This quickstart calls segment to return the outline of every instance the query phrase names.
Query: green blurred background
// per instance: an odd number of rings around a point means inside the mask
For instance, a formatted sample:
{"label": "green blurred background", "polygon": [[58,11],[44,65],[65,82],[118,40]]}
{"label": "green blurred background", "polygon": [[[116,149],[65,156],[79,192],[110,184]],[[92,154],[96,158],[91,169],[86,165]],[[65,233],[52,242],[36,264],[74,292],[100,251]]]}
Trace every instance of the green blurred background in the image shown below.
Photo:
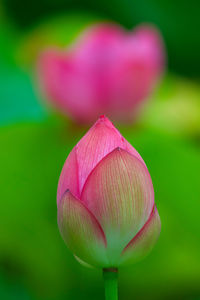
{"label": "green blurred background", "polygon": [[40,300],[53,299],[103,299],[104,295],[101,272],[94,269],[87,269],[77,263],[65,246],[58,231],[56,216],[56,193],[58,178],[63,164],[69,152],[87,129],[76,125],[56,115],[45,106],[39,94],[35,77],[35,62],[38,54],[43,47],[54,44],[65,46],[71,43],[86,26],[97,21],[112,20],[129,29],[142,22],[150,22],[157,25],[162,33],[166,45],[168,60],[168,68],[157,90],[151,98],[135,124],[128,126],[118,126],[122,133],[140,153],[148,165],[154,184],[156,201],[162,222],[162,229],[160,239],[152,252],[146,259],[127,269],[121,269],[119,276],[119,291],[120,299],[200,299],[200,117],[200,2],[196,0],[187,1],[159,0],[113,0],[107,1],[71,0],[20,0],[0,0],[0,181],[0,299]]}

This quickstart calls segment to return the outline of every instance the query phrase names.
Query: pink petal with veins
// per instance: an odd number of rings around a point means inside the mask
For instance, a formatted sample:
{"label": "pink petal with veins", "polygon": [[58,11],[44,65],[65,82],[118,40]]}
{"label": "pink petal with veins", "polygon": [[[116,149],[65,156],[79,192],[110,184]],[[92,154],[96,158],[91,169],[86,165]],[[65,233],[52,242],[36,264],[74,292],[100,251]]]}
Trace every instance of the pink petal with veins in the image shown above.
{"label": "pink petal with veins", "polygon": [[137,151],[124,139],[120,133],[109,120],[109,119],[102,115],[99,119],[79,142],[74,148],[65,163],[59,180],[58,191],[58,202],[65,190],[70,189],[75,196],[79,198],[84,184],[88,176],[93,169],[106,155],[112,151],[117,147],[119,147],[129,152],[135,156],[144,164],[145,164],[143,160]]}
{"label": "pink petal with veins", "polygon": [[148,219],[154,205],[154,194],[152,182],[148,171],[145,165],[137,158],[123,149],[117,148],[103,158],[90,174],[86,181],[82,191],[81,200],[95,216],[100,223],[105,233],[108,245],[108,252],[110,249],[110,255],[113,256],[113,251],[115,251],[118,256],[131,238],[135,234],[141,229]]}

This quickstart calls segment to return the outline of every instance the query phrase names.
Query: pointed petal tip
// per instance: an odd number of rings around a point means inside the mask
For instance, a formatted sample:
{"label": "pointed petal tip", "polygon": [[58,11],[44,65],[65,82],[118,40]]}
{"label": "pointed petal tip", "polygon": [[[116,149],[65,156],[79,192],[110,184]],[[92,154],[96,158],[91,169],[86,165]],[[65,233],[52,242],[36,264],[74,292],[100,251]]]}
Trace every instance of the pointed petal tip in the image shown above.
{"label": "pointed petal tip", "polygon": [[100,115],[98,119],[95,123],[94,126],[96,126],[100,124],[103,125],[101,124],[108,126],[106,127],[114,128],[116,131],[116,129],[113,124],[109,119],[109,118],[106,117],[106,115]]}
{"label": "pointed petal tip", "polygon": [[118,146],[119,147],[114,148],[108,155],[112,153],[115,154],[113,153],[118,153],[119,155],[122,154],[123,156],[123,153],[129,153],[131,155],[129,152],[122,148]]}
{"label": "pointed petal tip", "polygon": [[66,190],[63,195],[63,196],[67,194],[68,193],[72,194],[71,193],[69,189],[66,189]]}
{"label": "pointed petal tip", "polygon": [[103,114],[104,115],[100,115],[99,119],[107,119],[107,117]]}
{"label": "pointed petal tip", "polygon": [[100,126],[103,130],[104,128],[106,129],[110,129],[117,134],[118,138],[120,138],[120,141],[124,142],[125,139],[123,137],[119,131],[114,125],[112,121],[107,117],[105,116],[107,115],[100,115],[98,119],[94,124],[92,127],[93,128],[98,128]]}
{"label": "pointed petal tip", "polygon": [[144,162],[134,153],[129,152],[128,150],[124,149],[123,148],[118,146],[119,147],[117,147],[110,152],[111,153],[118,153],[120,155],[125,155],[127,154],[132,156],[145,166],[146,169],[146,166]]}
{"label": "pointed petal tip", "polygon": [[59,205],[59,202],[63,201],[67,198],[68,194],[71,198],[71,196],[75,197],[74,196],[69,189],[66,189],[64,193],[62,195],[59,201],[58,202]]}

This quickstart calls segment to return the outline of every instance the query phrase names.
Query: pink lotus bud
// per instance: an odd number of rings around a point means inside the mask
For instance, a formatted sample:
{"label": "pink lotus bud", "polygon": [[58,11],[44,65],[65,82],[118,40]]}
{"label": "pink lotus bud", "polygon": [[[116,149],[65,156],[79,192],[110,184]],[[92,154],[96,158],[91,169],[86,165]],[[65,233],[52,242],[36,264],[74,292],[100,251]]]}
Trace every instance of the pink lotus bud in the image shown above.
{"label": "pink lotus bud", "polygon": [[57,198],[58,212],[58,222],[60,231],[63,238],[67,245],[78,259],[86,263],[103,268],[112,267],[116,267],[127,264],[132,263],[146,255],[154,245],[160,233],[160,219],[154,201],[154,193],[151,178],[147,168],[143,160],[136,150],[123,138],[119,132],[108,119],[102,116],[79,142],[69,155],[65,163],[59,179]]}
{"label": "pink lotus bud", "polygon": [[75,45],[69,49],[64,51],[57,49],[48,49],[40,56],[38,72],[40,79],[41,88],[46,96],[58,110],[70,116],[74,119],[80,122],[92,122],[101,114],[105,113],[112,118],[120,120],[130,120],[139,108],[144,99],[148,97],[158,80],[163,70],[164,62],[164,49],[161,37],[155,28],[148,26],[141,26],[137,28],[132,32],[125,32],[121,27],[111,24],[99,24],[85,31]]}

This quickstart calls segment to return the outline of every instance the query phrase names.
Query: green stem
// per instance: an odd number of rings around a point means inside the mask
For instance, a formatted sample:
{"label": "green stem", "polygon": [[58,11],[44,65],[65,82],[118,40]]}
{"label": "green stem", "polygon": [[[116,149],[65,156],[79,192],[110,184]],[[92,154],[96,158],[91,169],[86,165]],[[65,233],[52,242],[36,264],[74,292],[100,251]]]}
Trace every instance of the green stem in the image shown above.
{"label": "green stem", "polygon": [[105,289],[105,299],[108,300],[117,300],[118,298],[118,270],[115,268],[110,268],[106,269],[103,269],[103,274]]}

